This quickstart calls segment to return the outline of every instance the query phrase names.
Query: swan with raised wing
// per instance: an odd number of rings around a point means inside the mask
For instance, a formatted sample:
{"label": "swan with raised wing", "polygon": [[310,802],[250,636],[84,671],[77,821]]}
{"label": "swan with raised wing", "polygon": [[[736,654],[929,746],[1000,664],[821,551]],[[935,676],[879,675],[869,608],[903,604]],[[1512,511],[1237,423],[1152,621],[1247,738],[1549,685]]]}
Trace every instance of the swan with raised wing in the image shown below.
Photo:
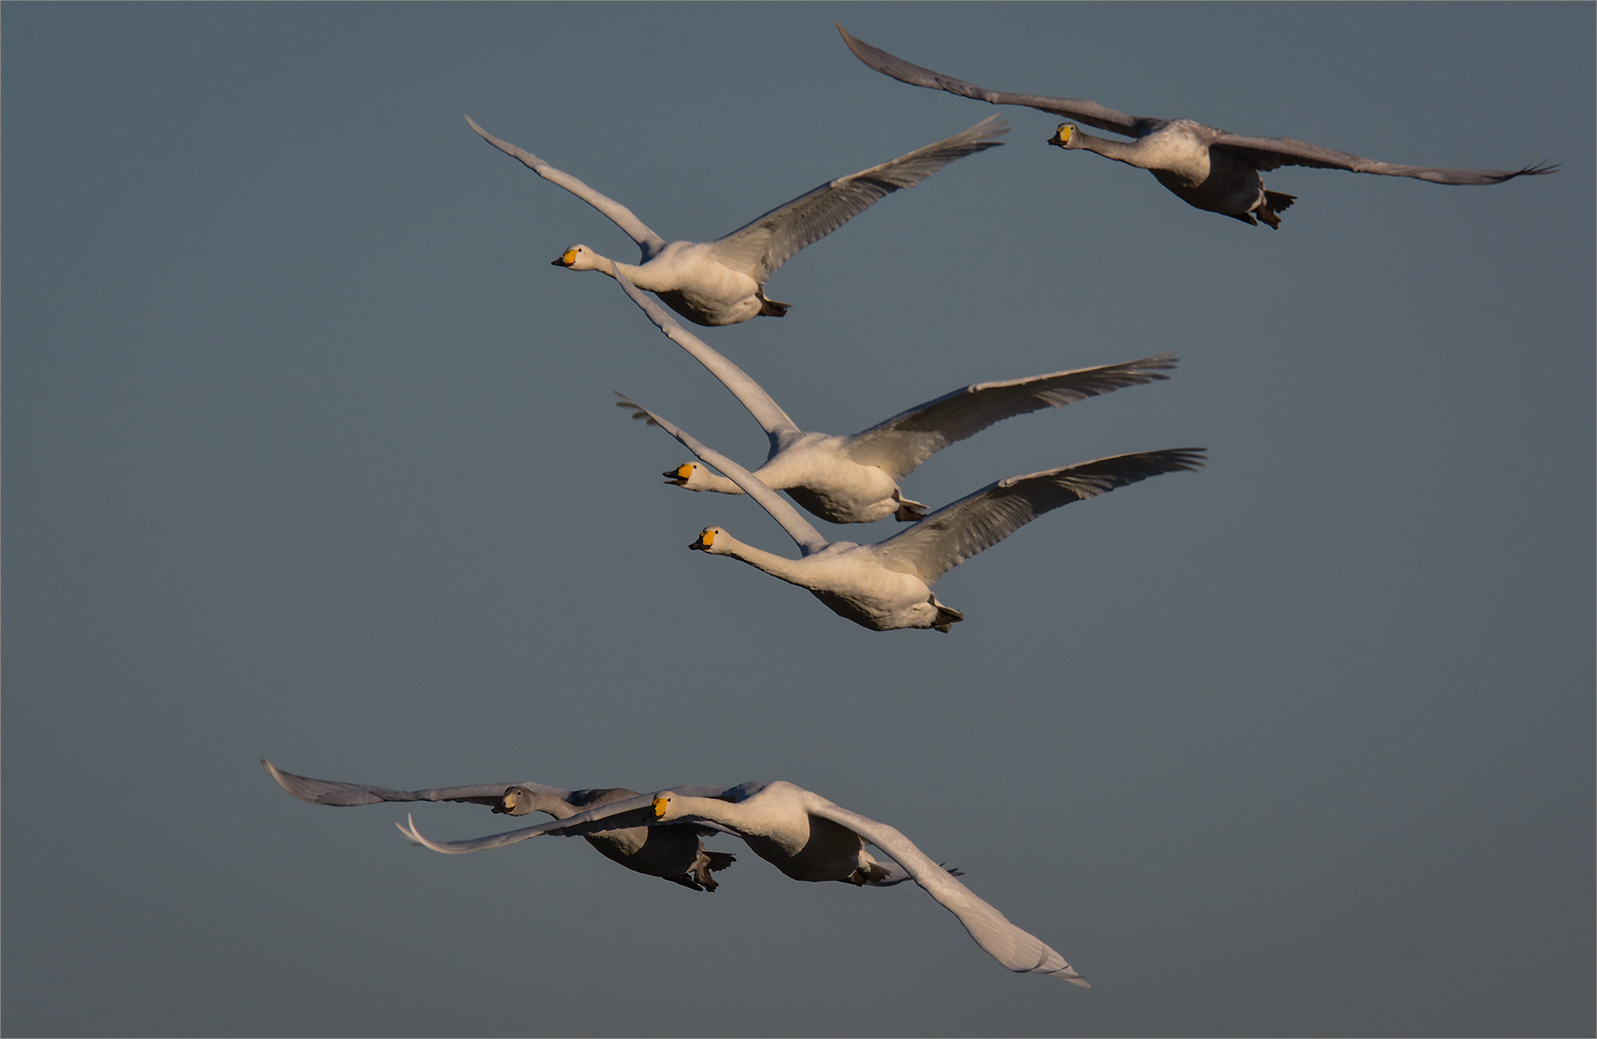
{"label": "swan with raised wing", "polygon": [[[935,453],[1002,420],[1050,407],[1054,408],[1130,386],[1166,379],[1164,372],[1176,366],[1174,354],[1164,354],[1135,361],[967,386],[905,411],[862,432],[847,436],[802,431],[770,395],[741,369],[690,332],[621,275],[615,279],[658,328],[718,378],[764,429],[769,441],[768,459],[752,474],[772,490],[784,490],[809,512],[833,523],[873,522],[891,515],[904,522],[926,517],[926,505],[904,498],[897,483]],[[691,490],[743,494],[737,483],[692,461],[664,473],[668,483]]]}
{"label": "swan with raised wing", "polygon": [[760,316],[783,316],[790,305],[768,300],[763,289],[768,278],[798,251],[824,237],[889,193],[917,184],[956,159],[1000,145],[995,138],[1006,132],[1002,120],[994,116],[959,134],[858,173],[832,180],[769,212],[721,238],[708,242],[666,241],[623,206],[521,148],[492,136],[466,115],[467,122],[486,141],[598,209],[635,241],[642,253],[638,266],[614,261],[581,244],[568,247],[552,264],[574,270],[597,270],[614,276],[619,270],[639,286],[657,295],[677,312],[696,324],[711,326],[735,324]]}
{"label": "swan with raised wing", "polygon": [[684,822],[714,825],[740,837],[752,850],[793,880],[873,885],[898,871],[877,861],[864,847],[867,842],[881,850],[940,904],[954,914],[981,948],[1011,971],[1050,975],[1083,987],[1091,987],[1058,952],[1010,921],[922,851],[897,829],[843,808],[817,794],[784,781],[754,782],[710,792],[711,788],[668,790],[606,805],[563,820],[473,840],[453,842],[435,842],[418,833],[413,821],[399,828],[409,839],[441,853],[458,854],[498,848],[540,835],[587,835],[611,826],[658,826]]}
{"label": "swan with raised wing", "polygon": [[908,84],[935,89],[999,105],[1021,105],[1062,116],[1133,139],[1129,142],[1090,136],[1071,123],[1062,123],[1048,143],[1066,149],[1083,149],[1149,171],[1164,187],[1195,208],[1227,215],[1256,226],[1261,221],[1273,228],[1280,227],[1279,213],[1294,202],[1297,196],[1266,190],[1260,173],[1291,165],[1411,178],[1447,185],[1494,185],[1520,176],[1554,173],[1557,164],[1532,164],[1516,170],[1474,170],[1409,166],[1380,162],[1295,139],[1234,134],[1187,119],[1165,119],[1128,115],[1091,101],[989,90],[910,63],[853,37],[837,25],[849,49],[868,67]]}
{"label": "swan with raised wing", "polygon": [[794,560],[739,542],[719,526],[706,527],[688,548],[736,558],[785,581],[807,589],[836,614],[875,631],[925,627],[945,633],[964,616],[938,601],[931,589],[941,575],[1050,510],[1164,473],[1198,469],[1204,462],[1203,448],[1185,448],[1120,455],[997,481],[933,513],[884,541],[867,545],[844,542],[830,543],[792,506],[745,469],[655,413],[623,398],[639,417],[665,430],[702,460],[720,470],[766,510],[797,543],[802,557]]}
{"label": "swan with raised wing", "polygon": [[[282,771],[264,758],[260,763],[284,789],[297,798],[310,803],[337,806],[356,806],[387,802],[445,801],[490,805],[494,814],[521,816],[540,811],[562,821],[594,808],[642,796],[623,787],[571,791],[530,782],[481,784],[409,791],[316,779]],[[588,843],[604,856],[633,871],[662,878],[695,890],[714,891],[719,886],[712,873],[727,869],[736,859],[732,854],[706,850],[700,838],[721,831],[717,828],[689,824],[611,829],[585,836]]]}

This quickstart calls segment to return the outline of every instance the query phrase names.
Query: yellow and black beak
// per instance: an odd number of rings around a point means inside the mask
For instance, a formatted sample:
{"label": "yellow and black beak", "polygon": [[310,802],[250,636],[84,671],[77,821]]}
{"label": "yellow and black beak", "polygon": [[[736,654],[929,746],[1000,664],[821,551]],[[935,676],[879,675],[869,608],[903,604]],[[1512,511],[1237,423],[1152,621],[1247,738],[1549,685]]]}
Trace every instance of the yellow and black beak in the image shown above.
{"label": "yellow and black beak", "polygon": [[685,486],[692,473],[692,464],[683,464],[675,469],[667,471],[662,474],[666,479],[666,483],[678,486]]}
{"label": "yellow and black beak", "polygon": [[653,801],[653,807],[656,819],[663,818],[670,802],[664,797],[656,797]]}
{"label": "yellow and black beak", "polygon": [[709,550],[713,544],[716,534],[715,528],[707,528],[702,532],[697,540],[688,546],[691,550]]}
{"label": "yellow and black beak", "polygon": [[554,260],[551,265],[568,268],[575,264],[576,250],[570,249]]}
{"label": "yellow and black beak", "polygon": [[1054,135],[1046,142],[1053,145],[1067,148],[1076,128],[1070,124],[1061,124]]}

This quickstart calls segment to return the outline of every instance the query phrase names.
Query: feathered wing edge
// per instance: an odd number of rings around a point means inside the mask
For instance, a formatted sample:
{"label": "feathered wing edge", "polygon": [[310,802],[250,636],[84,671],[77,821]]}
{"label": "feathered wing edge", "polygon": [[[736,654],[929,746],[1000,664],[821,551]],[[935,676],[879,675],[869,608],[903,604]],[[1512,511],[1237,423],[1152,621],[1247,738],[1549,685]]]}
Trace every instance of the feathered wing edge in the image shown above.
{"label": "feathered wing edge", "polygon": [[863,64],[885,75],[911,85],[935,89],[997,105],[1019,105],[1075,119],[1096,128],[1132,137],[1141,137],[1166,121],[1149,117],[1133,116],[1087,100],[994,91],[913,64],[855,38],[837,24],[838,29],[846,45]]}
{"label": "feathered wing edge", "polygon": [[1006,968],[1017,972],[1044,973],[1083,987],[1091,987],[1060,954],[1039,939],[1010,922],[1001,912],[978,896],[943,867],[933,861],[897,829],[842,808],[813,794],[814,801],[806,806],[811,813],[849,828],[890,856],[941,905],[954,914],[979,946]]}
{"label": "feathered wing edge", "polygon": [[712,243],[718,258],[729,267],[746,271],[761,285],[793,255],[831,233],[887,195],[918,184],[957,159],[1001,145],[995,138],[1008,132],[1001,117],[993,116],[958,134],[857,173],[831,180],[747,223]]}
{"label": "feathered wing edge", "polygon": [[403,791],[366,785],[322,780],[290,773],[279,769],[263,757],[260,764],[289,794],[309,803],[333,806],[359,806],[387,802],[465,802],[492,806],[500,804],[507,787],[517,786],[567,799],[572,795],[572,791],[530,782],[508,782]]}
{"label": "feathered wing edge", "polygon": [[998,422],[1050,407],[1057,408],[1123,388],[1168,379],[1164,372],[1176,368],[1178,358],[1172,351],[1134,361],[1038,375],[1012,380],[972,384],[905,411],[848,438],[847,453],[856,463],[877,465],[901,480],[935,453]]}
{"label": "feathered wing edge", "polygon": [[555,168],[526,150],[495,137],[484,130],[468,114],[465,119],[475,132],[491,145],[521,162],[544,179],[564,188],[596,209],[611,220],[639,246],[644,262],[661,252],[666,244],[665,240],[654,232],[626,207],[590,187],[576,177]]}
{"label": "feathered wing edge", "polygon": [[1058,507],[1114,490],[1162,473],[1199,469],[1205,462],[1204,448],[1183,448],[1119,455],[998,481],[938,510],[912,526],[873,546],[884,566],[917,575],[930,586],[948,570],[1008,537],[1023,525]]}
{"label": "feathered wing edge", "polygon": [[762,387],[733,363],[683,327],[667,310],[641,291],[623,275],[617,272],[616,281],[627,295],[667,337],[686,351],[720,381],[743,405],[766,432],[770,444],[768,457],[803,434],[798,426]]}

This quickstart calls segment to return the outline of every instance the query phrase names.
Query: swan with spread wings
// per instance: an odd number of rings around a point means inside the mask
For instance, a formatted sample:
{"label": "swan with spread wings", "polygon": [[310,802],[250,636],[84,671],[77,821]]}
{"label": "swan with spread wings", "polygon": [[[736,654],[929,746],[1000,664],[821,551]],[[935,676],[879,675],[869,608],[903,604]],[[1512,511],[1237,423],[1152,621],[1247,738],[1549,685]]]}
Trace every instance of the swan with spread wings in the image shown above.
{"label": "swan with spread wings", "polygon": [[[738,367],[685,328],[621,274],[616,280],[659,329],[715,375],[761,425],[769,441],[768,459],[752,474],[772,490],[784,490],[809,512],[832,523],[872,522],[890,516],[906,522],[925,518],[928,507],[903,496],[897,483],[937,452],[1004,419],[1167,378],[1164,372],[1176,366],[1173,353],[1128,362],[966,386],[903,412],[857,434],[842,436],[802,431],[765,390]],[[668,483],[691,490],[743,494],[737,482],[690,461],[664,473]]]}
{"label": "swan with spread wings", "polygon": [[[1011,971],[1050,975],[1083,987],[1091,987],[1058,952],[1010,921],[961,882],[956,875],[929,858],[897,829],[843,808],[817,794],[784,781],[747,783],[729,788],[679,788],[608,804],[561,820],[478,839],[454,842],[436,842],[420,834],[413,823],[398,828],[411,840],[441,853],[460,854],[502,847],[540,835],[585,835],[605,832],[609,826],[654,827],[685,823],[710,824],[739,836],[751,850],[794,880],[877,886],[905,873],[957,918],[981,948]],[[880,862],[864,849],[868,842],[896,862],[896,868]]]}
{"label": "swan with spread wings", "polygon": [[[572,791],[531,782],[484,784],[404,791],[360,784],[321,780],[282,771],[263,758],[261,765],[288,793],[308,803],[338,806],[356,806],[389,802],[461,802],[491,806],[493,813],[517,817],[540,811],[562,821],[594,808],[642,796],[626,788],[604,788]],[[662,878],[692,889],[713,892],[719,886],[712,873],[727,869],[736,859],[732,854],[704,849],[701,838],[722,831],[718,826],[687,825],[614,828],[586,835],[587,842],[604,856],[634,872]]]}
{"label": "swan with spread wings", "polygon": [[1273,228],[1280,227],[1279,212],[1292,204],[1297,196],[1266,190],[1260,173],[1291,165],[1411,178],[1447,185],[1494,185],[1517,177],[1555,172],[1556,164],[1532,164],[1516,170],[1473,170],[1410,166],[1380,162],[1295,139],[1234,134],[1187,119],[1165,119],[1129,115],[1091,101],[989,90],[911,63],[853,37],[838,25],[845,43],[864,65],[902,82],[1001,105],[1025,106],[1073,119],[1133,139],[1129,142],[1090,136],[1071,123],[1061,124],[1048,143],[1067,149],[1084,149],[1148,171],[1166,188],[1195,208],[1227,215],[1256,226],[1261,221]]}
{"label": "swan with spread wings", "polygon": [[994,116],[959,134],[858,173],[832,180],[790,201],[721,238],[708,242],[666,241],[623,206],[525,150],[491,135],[466,115],[467,122],[484,140],[599,210],[635,241],[642,253],[638,266],[614,261],[581,244],[570,246],[552,264],[574,270],[597,270],[613,276],[621,271],[635,284],[654,293],[685,318],[703,326],[738,324],[758,316],[783,316],[790,305],[767,299],[763,288],[769,277],[797,252],[832,232],[886,195],[919,183],[951,162],[1001,144],[995,138],[1007,132],[1002,120]]}
{"label": "swan with spread wings", "polygon": [[1204,464],[1203,448],[1182,448],[1122,455],[1000,480],[928,515],[894,536],[874,544],[830,543],[792,506],[745,469],[652,411],[623,398],[637,417],[665,430],[702,460],[720,470],[779,523],[800,548],[801,558],[791,559],[737,541],[720,526],[707,527],[688,548],[739,559],[775,577],[804,588],[840,616],[876,631],[926,627],[946,634],[964,615],[938,601],[931,589],[941,575],[1049,511],[1164,473],[1196,469]]}

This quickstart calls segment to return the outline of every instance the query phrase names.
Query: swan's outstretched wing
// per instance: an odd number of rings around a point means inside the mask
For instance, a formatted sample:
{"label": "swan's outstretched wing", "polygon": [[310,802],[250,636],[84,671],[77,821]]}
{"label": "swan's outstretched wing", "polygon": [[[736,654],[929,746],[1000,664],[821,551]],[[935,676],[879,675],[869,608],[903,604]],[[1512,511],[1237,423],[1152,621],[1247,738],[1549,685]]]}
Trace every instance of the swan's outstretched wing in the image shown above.
{"label": "swan's outstretched wing", "polygon": [[1001,912],[977,896],[957,878],[919,850],[917,846],[895,828],[854,813],[812,794],[806,801],[807,811],[849,828],[893,858],[924,890],[959,919],[975,941],[1008,970],[1052,975],[1082,987],[1091,987],[1060,954],[1036,937],[1011,923]]}
{"label": "swan's outstretched wing", "polygon": [[[654,795],[640,795],[613,802],[558,820],[470,840],[451,842],[438,842],[422,836],[415,827],[413,818],[408,818],[406,825],[395,824],[401,833],[413,842],[438,852],[448,854],[462,854],[499,848],[541,835],[580,836],[608,831],[647,826],[688,826],[702,835],[712,832],[733,833],[716,823],[697,819],[666,823],[658,823],[653,805]],[[722,797],[731,787],[673,787],[674,792],[703,797]]]}
{"label": "swan's outstretched wing", "polygon": [[883,542],[871,546],[884,566],[918,576],[930,586],[945,572],[1010,535],[1021,526],[1065,504],[1099,495],[1162,473],[1200,468],[1204,462],[1204,448],[1184,448],[1120,455],[998,481],[939,510]]}
{"label": "swan's outstretched wing", "polygon": [[396,824],[401,833],[414,842],[437,852],[448,854],[462,854],[503,847],[540,835],[552,833],[563,836],[572,836],[649,825],[655,821],[652,796],[639,796],[614,802],[559,820],[470,840],[451,842],[437,842],[425,837],[415,828],[413,818],[408,817],[406,825]]}
{"label": "swan's outstretched wing", "polygon": [[761,285],[794,254],[833,231],[883,197],[895,191],[914,186],[954,160],[1001,144],[993,138],[1008,132],[996,115],[957,135],[866,170],[833,180],[775,209],[712,243],[718,260],[729,267],[749,273]]}
{"label": "swan's outstretched wing", "polygon": [[557,169],[525,150],[489,134],[467,115],[466,119],[475,132],[499,150],[517,159],[543,178],[566,189],[608,217],[639,246],[644,261],[651,259],[663,249],[666,242],[624,206],[591,188],[573,176]]}
{"label": "swan's outstretched wing", "polygon": [[763,389],[738,367],[686,329],[659,304],[641,292],[618,269],[614,277],[627,294],[664,334],[694,357],[730,390],[764,429],[770,441],[769,455],[773,456],[784,446],[802,435],[802,431]]}
{"label": "swan's outstretched wing", "polygon": [[910,63],[853,37],[838,24],[838,29],[847,45],[859,60],[877,71],[908,84],[935,89],[999,105],[1021,105],[1072,118],[1097,128],[1139,138],[1163,124],[1166,120],[1128,115],[1091,101],[988,90]]}
{"label": "swan's outstretched wing", "polygon": [[1260,170],[1267,171],[1288,165],[1347,170],[1352,172],[1413,178],[1446,185],[1487,185],[1500,183],[1524,175],[1537,175],[1555,172],[1558,164],[1533,164],[1517,170],[1473,170],[1409,166],[1380,162],[1295,139],[1250,136],[1216,131],[1210,141],[1211,147],[1219,147],[1242,155]]}
{"label": "swan's outstretched wing", "polygon": [[1166,353],[1136,361],[1042,375],[1008,381],[973,384],[906,411],[849,438],[846,450],[850,458],[863,465],[877,465],[897,478],[903,478],[938,451],[999,421],[1049,407],[1055,408],[1123,388],[1169,378],[1161,373],[1177,366],[1174,353]]}
{"label": "swan's outstretched wing", "polygon": [[501,804],[507,787],[518,786],[568,800],[572,791],[529,782],[510,782],[403,791],[358,784],[327,781],[284,772],[265,759],[261,759],[261,764],[285,790],[297,798],[310,803],[337,806],[358,806],[384,802],[449,801],[496,806]]}
{"label": "swan's outstretched wing", "polygon": [[806,557],[827,547],[828,542],[796,509],[747,470],[720,453],[707,447],[672,423],[621,395],[623,404],[634,409],[634,417],[646,420],[668,432],[703,461],[721,472],[767,511],[770,516],[791,536]]}

